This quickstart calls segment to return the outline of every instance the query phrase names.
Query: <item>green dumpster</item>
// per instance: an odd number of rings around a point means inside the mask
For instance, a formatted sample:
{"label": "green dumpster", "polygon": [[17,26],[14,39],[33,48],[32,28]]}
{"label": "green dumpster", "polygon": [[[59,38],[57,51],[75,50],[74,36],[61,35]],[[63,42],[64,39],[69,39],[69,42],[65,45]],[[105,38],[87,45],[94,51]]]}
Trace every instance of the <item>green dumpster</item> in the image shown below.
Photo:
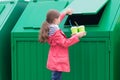
{"label": "green dumpster", "polygon": [[[67,8],[71,8],[74,9],[74,13],[70,16],[66,16],[65,18],[60,25],[60,27],[65,33],[69,38],[71,34],[69,20],[71,20],[71,23],[75,26],[74,21],[75,21],[80,25],[85,25],[86,30],[87,32],[87,36],[86,36],[80,40],[80,42],[69,48],[70,56],[71,73],[63,73],[63,80],[120,80],[119,73],[120,75],[119,62],[119,54],[120,40],[119,42],[120,36],[118,35],[120,32],[120,25],[119,21],[120,17],[120,1],[118,0],[109,0],[111,1],[104,0],[98,1],[94,0],[86,1],[74,0],[70,3],[59,0],[54,2],[49,1],[45,2],[40,2],[40,1],[35,3],[33,2],[29,3],[27,7],[20,18],[12,31],[11,35],[12,53],[12,80],[49,80],[51,75],[49,70],[46,69],[46,62],[49,48],[49,44],[42,44],[38,42],[38,34],[40,27],[42,23],[45,19],[46,12],[47,10],[52,8],[57,9],[60,11],[62,11]],[[48,3],[52,7],[47,7]],[[29,14],[32,8],[33,12]],[[45,5],[40,5],[40,4],[44,4]]]}
{"label": "green dumpster", "polygon": [[[114,38],[115,42],[114,43],[115,45],[114,50],[115,48],[114,53],[115,51],[114,58],[114,65],[113,63],[114,67],[114,80],[120,80],[120,75],[119,77],[120,72],[119,67],[120,69],[120,62],[119,61],[120,57],[119,52],[120,54],[119,46],[120,48],[120,40],[118,38],[114,37],[115,39]],[[116,31],[119,32],[120,27],[119,29],[120,25],[120,7],[119,9],[119,17],[118,15],[119,19],[118,17],[117,22],[115,25],[116,28],[117,26]],[[119,37],[120,39],[120,36],[118,36]],[[114,35],[116,35],[115,33]]]}
{"label": "green dumpster", "polygon": [[23,11],[26,5],[26,3],[15,1],[11,0],[13,1],[1,1],[0,4],[0,80],[11,80],[11,48],[10,43],[11,45],[10,41],[11,43],[10,34],[12,29],[15,24]]}
{"label": "green dumpster", "polygon": [[[64,9],[68,4],[68,1],[40,1],[38,2],[29,2],[26,8],[16,24],[12,31],[11,35],[12,43],[11,41],[12,47],[12,80],[48,80],[50,77],[50,73],[46,68],[46,63],[48,48],[49,47],[48,44],[44,44],[44,45],[39,44],[38,39],[38,33],[40,26],[45,19],[45,16],[48,10],[51,9],[56,9],[60,11]],[[18,46],[15,47],[15,45],[16,45]],[[31,11],[32,9],[32,13]],[[13,48],[14,47],[14,50]],[[43,53],[45,54],[42,54]]]}

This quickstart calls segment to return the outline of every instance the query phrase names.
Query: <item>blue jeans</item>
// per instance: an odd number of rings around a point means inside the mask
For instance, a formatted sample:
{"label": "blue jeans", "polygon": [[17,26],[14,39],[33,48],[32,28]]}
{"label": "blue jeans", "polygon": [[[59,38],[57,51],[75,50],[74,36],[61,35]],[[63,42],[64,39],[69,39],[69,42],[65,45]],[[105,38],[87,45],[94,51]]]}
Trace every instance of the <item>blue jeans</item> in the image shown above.
{"label": "blue jeans", "polygon": [[60,71],[52,71],[52,80],[61,80],[62,74],[62,72]]}

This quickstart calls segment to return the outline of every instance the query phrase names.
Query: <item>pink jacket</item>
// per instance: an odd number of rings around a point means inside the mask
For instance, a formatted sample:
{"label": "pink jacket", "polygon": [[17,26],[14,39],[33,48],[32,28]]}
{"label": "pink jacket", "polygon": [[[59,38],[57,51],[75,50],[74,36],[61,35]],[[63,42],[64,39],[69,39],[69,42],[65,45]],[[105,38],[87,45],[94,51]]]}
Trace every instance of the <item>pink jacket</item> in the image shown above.
{"label": "pink jacket", "polygon": [[50,44],[50,48],[47,62],[47,67],[49,70],[56,71],[70,72],[69,55],[68,52],[68,47],[78,42],[79,40],[79,38],[75,35],[69,38],[66,38],[65,34],[60,30],[57,30],[53,35],[49,37],[48,42]]}

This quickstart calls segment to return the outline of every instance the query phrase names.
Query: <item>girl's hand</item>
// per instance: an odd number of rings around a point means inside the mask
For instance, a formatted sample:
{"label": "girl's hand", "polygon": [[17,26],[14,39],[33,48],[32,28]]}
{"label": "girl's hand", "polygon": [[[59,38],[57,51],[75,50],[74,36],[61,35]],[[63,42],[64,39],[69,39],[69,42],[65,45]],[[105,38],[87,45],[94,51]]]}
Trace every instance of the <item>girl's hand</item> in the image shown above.
{"label": "girl's hand", "polygon": [[86,37],[86,32],[81,32],[74,34],[76,35],[80,38],[84,37],[85,35]]}
{"label": "girl's hand", "polygon": [[73,13],[72,9],[66,9],[68,10],[64,11],[65,14],[72,15],[72,11]]}

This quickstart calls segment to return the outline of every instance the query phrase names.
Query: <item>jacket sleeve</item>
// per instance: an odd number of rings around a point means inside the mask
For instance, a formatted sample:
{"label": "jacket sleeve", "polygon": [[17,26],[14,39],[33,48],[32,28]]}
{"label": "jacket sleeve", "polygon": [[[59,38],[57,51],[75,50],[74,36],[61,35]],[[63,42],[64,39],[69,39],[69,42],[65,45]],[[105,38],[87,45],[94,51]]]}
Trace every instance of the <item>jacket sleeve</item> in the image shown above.
{"label": "jacket sleeve", "polygon": [[73,37],[67,38],[63,35],[63,34],[59,32],[59,34],[58,32],[55,36],[55,42],[59,45],[63,46],[64,47],[68,47],[78,42],[79,42],[79,38],[75,35],[71,36]]}
{"label": "jacket sleeve", "polygon": [[63,20],[66,14],[65,13],[61,13],[60,16],[60,22]]}

